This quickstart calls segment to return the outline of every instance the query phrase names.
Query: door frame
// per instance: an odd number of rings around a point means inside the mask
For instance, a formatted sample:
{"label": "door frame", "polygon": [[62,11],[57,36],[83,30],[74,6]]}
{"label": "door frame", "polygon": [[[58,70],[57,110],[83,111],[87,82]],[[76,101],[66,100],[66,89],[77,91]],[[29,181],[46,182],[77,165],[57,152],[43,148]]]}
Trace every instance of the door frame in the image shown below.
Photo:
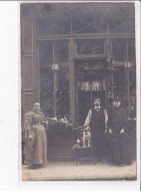
{"label": "door frame", "polygon": [[[79,58],[77,56],[77,60],[76,58],[73,58],[73,67],[74,71],[73,69],[74,73],[73,71],[74,75],[74,85],[73,85],[75,92],[75,100],[73,100],[75,111],[75,126],[78,127],[79,125],[79,117],[78,113],[79,113],[78,107],[79,109],[78,104],[78,82],[77,77],[76,73],[77,74],[75,61],[84,60],[82,59],[86,60],[86,58],[81,58],[83,57]],[[107,110],[109,108],[108,105],[108,97],[107,99],[108,93],[108,83],[109,79],[111,82],[111,75],[109,76],[105,76],[104,81],[105,79],[105,109]],[[95,58],[93,57],[88,59],[93,60],[91,59],[95,60],[97,59],[97,57]],[[102,58],[104,57],[100,57],[98,58]]]}

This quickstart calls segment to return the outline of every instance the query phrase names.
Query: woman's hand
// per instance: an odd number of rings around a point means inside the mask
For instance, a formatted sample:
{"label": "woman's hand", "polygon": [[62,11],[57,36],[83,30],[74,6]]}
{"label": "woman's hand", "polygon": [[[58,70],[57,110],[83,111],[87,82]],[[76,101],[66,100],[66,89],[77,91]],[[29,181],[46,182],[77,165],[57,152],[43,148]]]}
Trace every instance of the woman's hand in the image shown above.
{"label": "woman's hand", "polygon": [[29,139],[33,139],[33,137],[30,133],[29,138]]}
{"label": "woman's hand", "polygon": [[109,134],[112,134],[112,129],[109,129]]}
{"label": "woman's hand", "polygon": [[29,134],[29,139],[33,139],[32,140],[34,139],[33,131],[30,131]]}
{"label": "woman's hand", "polygon": [[125,129],[123,127],[120,132],[120,134],[124,134],[125,133]]}

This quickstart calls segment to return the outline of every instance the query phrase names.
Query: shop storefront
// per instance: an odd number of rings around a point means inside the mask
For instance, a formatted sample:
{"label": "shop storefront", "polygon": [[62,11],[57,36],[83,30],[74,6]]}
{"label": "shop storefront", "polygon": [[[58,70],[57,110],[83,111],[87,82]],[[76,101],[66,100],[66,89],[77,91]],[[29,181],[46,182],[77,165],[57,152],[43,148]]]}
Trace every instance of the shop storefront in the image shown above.
{"label": "shop storefront", "polygon": [[69,130],[53,130],[48,132],[48,139],[49,143],[48,154],[52,157],[72,157],[72,147],[75,141],[74,128],[84,124],[88,112],[92,105],[92,100],[94,96],[99,96],[105,109],[110,111],[111,101],[115,96],[121,96],[124,102],[123,106],[127,107],[129,119],[131,116],[132,107],[136,98],[136,73],[135,50],[135,28],[134,3],[127,3],[123,5],[112,3],[110,5],[95,3],[82,3],[72,4],[74,3],[46,4],[34,4],[34,6],[30,4],[21,4],[21,57],[22,89],[22,127],[24,120],[24,114],[32,109],[34,102],[40,102],[43,113],[48,117],[67,118],[73,125],[73,129]]}

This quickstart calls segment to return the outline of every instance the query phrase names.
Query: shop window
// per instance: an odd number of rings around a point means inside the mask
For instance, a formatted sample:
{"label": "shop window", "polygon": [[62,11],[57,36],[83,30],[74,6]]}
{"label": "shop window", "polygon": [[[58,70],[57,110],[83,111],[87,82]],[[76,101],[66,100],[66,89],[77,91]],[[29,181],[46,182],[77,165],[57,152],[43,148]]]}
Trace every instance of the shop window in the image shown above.
{"label": "shop window", "polygon": [[58,73],[57,78],[58,76],[57,85],[57,91],[56,95],[57,99],[57,116],[60,118],[67,117],[65,118],[69,119],[69,116],[70,112],[69,114],[70,107],[69,109],[70,104],[69,93],[69,81],[68,68],[60,68],[58,71]]}
{"label": "shop window", "polygon": [[126,61],[127,63],[127,60],[129,64],[128,65],[130,66],[135,65],[135,41],[132,37],[131,39],[115,38],[116,39],[111,39],[112,45],[112,53],[114,62],[125,62],[123,63],[121,63],[125,65],[125,68],[127,64],[125,64]]}
{"label": "shop window", "polygon": [[77,54],[80,55],[95,55],[104,54],[104,39],[100,38],[102,39],[90,39],[76,40]]}
{"label": "shop window", "polygon": [[122,38],[121,39],[117,38],[113,39],[112,40],[112,51],[114,62],[126,62],[127,60],[127,40]]}
{"label": "shop window", "polygon": [[41,66],[50,66],[56,63],[59,64],[63,64],[68,62],[68,40],[56,40],[54,41],[40,41],[39,46],[39,62]]}
{"label": "shop window", "polygon": [[40,98],[42,111],[44,112],[46,116],[51,117],[58,116],[56,117],[61,118],[66,117],[68,120],[69,118],[69,102],[70,104],[69,97],[69,81],[68,68],[59,68],[56,73],[51,69],[53,68],[41,68],[40,73]]}
{"label": "shop window", "polygon": [[135,39],[129,39],[128,42],[128,54],[129,62],[132,64],[130,65],[135,65]]}
{"label": "shop window", "polygon": [[40,76],[40,94],[41,106],[44,113],[49,117],[55,117],[53,116],[61,117],[65,117],[69,118],[69,85],[68,58],[68,40],[58,40],[50,41],[52,40],[48,41],[40,41],[39,46],[39,54]]}
{"label": "shop window", "polygon": [[55,56],[55,62],[58,63],[63,63],[68,62],[68,41],[66,40],[59,40],[54,42]]}
{"label": "shop window", "polygon": [[118,68],[117,71],[113,72],[113,76],[114,88],[114,96],[120,96],[124,95],[125,89],[125,75],[124,68],[122,67],[120,68]]}
{"label": "shop window", "polygon": [[53,98],[54,94],[53,85],[54,87],[53,78],[53,72],[51,68],[45,68],[47,69],[43,68],[43,70],[41,67],[40,72],[40,96],[41,108],[45,115],[49,117],[53,117],[54,115],[54,103]]}
{"label": "shop window", "polygon": [[45,65],[49,65],[53,64],[53,42],[51,41],[41,41],[39,45],[39,61],[40,65],[45,66]]}
{"label": "shop window", "polygon": [[[130,114],[132,111],[132,103],[133,103],[135,107],[135,103],[131,101],[136,98],[136,68],[135,63],[136,65],[135,58],[135,40],[133,39],[116,39],[112,40],[113,60],[114,61],[113,64],[114,70],[113,75],[114,91],[114,95],[117,96],[123,96],[124,98],[123,103],[124,105],[129,107],[128,111],[129,117],[131,116]],[[121,46],[118,44],[119,42],[121,45]]]}

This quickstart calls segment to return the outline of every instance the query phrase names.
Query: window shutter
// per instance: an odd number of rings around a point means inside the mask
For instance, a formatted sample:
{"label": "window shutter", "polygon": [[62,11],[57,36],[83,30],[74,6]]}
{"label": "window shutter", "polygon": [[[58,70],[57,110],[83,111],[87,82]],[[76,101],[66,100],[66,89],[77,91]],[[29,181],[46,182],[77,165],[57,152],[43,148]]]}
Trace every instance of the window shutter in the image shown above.
{"label": "window shutter", "polygon": [[38,92],[39,94],[38,84],[38,80],[37,61],[37,57],[36,32],[35,21],[36,21],[33,15],[35,15],[33,7],[29,7],[31,6],[29,5],[26,7],[21,5],[21,85],[22,89],[21,94],[21,103],[22,113],[21,111],[22,116],[21,121],[22,121],[22,125],[23,127],[24,117],[25,113],[32,110],[33,106],[34,101],[39,101],[39,97]]}

